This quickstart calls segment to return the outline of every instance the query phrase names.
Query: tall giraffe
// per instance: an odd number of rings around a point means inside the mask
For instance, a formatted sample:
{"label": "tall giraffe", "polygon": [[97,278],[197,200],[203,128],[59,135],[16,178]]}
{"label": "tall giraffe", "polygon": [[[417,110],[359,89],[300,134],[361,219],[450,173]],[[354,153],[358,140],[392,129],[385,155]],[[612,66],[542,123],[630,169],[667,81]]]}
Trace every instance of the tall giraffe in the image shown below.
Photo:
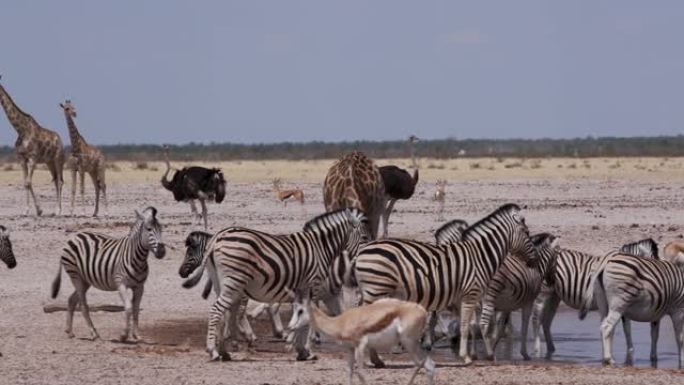
{"label": "tall giraffe", "polygon": [[100,150],[88,144],[79,132],[75,124],[74,119],[77,115],[76,110],[69,99],[59,105],[64,111],[69,132],[72,149],[72,159],[71,171],[72,179],[71,210],[73,213],[76,190],[76,177],[78,172],[80,175],[80,189],[82,202],[84,200],[84,183],[85,173],[89,173],[95,189],[95,207],[93,216],[98,216],[100,195],[101,193],[105,204],[107,206],[106,194],[105,171],[106,169],[104,156]]}
{"label": "tall giraffe", "polygon": [[50,171],[55,187],[58,204],[56,214],[61,215],[61,196],[63,181],[64,152],[62,142],[58,134],[40,126],[32,116],[22,111],[14,102],[2,85],[0,83],[0,101],[10,123],[15,129],[18,135],[15,145],[15,150],[22,165],[24,184],[26,191],[27,215],[30,211],[30,200],[33,199],[35,209],[38,216],[42,215],[42,210],[36,198],[32,185],[33,173],[38,163],[45,163]]}
{"label": "tall giraffe", "polygon": [[350,207],[357,208],[365,213],[369,222],[369,232],[373,239],[377,238],[380,221],[386,207],[387,199],[382,177],[378,168],[371,159],[361,152],[355,151],[342,157],[330,168],[324,182],[324,203],[327,211]]}

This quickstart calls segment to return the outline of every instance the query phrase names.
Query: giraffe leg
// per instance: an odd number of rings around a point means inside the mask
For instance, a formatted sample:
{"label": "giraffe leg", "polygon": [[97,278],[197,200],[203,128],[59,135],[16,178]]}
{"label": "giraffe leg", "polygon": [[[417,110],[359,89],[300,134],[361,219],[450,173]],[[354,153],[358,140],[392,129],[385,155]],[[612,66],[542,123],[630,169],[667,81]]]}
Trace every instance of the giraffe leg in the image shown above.
{"label": "giraffe leg", "polygon": [[71,214],[73,215],[75,204],[75,198],[77,187],[77,171],[78,173],[76,166],[71,169],[72,190],[71,191]]}
{"label": "giraffe leg", "polygon": [[100,187],[98,181],[97,175],[94,171],[93,173],[89,173],[90,176],[95,190],[95,207],[93,215],[93,217],[97,217],[99,210]]}
{"label": "giraffe leg", "polygon": [[98,182],[102,196],[104,205],[105,207],[105,215],[108,214],[108,206],[106,192],[105,171],[105,167],[101,166],[98,173]]}
{"label": "giraffe leg", "polygon": [[48,163],[48,168],[50,172],[53,179],[53,182],[55,186],[57,203],[57,208],[55,214],[57,215],[61,215],[61,195],[63,183],[62,173],[59,169],[60,165],[53,163]]}
{"label": "giraffe leg", "polygon": [[23,166],[24,168],[24,184],[27,191],[27,215],[30,210],[30,197],[32,197],[36,211],[36,213],[38,216],[42,215],[42,211],[36,198],[32,185],[32,181],[33,173],[36,167],[36,163],[31,159],[29,158]]}
{"label": "giraffe leg", "polygon": [[85,172],[82,165],[79,166],[80,186],[80,192],[82,204],[85,210],[86,203],[84,194],[85,186]]}

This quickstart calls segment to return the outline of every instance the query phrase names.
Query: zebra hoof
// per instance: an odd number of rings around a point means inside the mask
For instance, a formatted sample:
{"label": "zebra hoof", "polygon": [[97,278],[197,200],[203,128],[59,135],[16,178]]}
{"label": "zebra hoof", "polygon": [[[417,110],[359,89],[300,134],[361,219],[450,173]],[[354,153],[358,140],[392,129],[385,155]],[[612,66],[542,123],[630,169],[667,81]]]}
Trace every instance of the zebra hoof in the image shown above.
{"label": "zebra hoof", "polygon": [[227,361],[231,361],[232,359],[229,353],[227,352],[221,352],[219,355],[220,361],[224,362]]}
{"label": "zebra hoof", "polygon": [[210,361],[219,361],[221,357],[217,351],[215,350],[217,349],[209,349],[207,350],[208,352],[210,357]]}
{"label": "zebra hoof", "polygon": [[375,361],[377,362],[372,362],[373,367],[377,369],[382,369],[386,368],[386,364],[382,361]]}
{"label": "zebra hoof", "polygon": [[611,358],[609,359],[603,359],[602,361],[602,365],[606,367],[609,367],[614,366],[615,363],[613,359]]}
{"label": "zebra hoof", "polygon": [[68,330],[64,332],[67,334],[68,338],[72,339],[76,337],[75,336],[73,332]]}
{"label": "zebra hoof", "polygon": [[526,353],[522,353],[523,360],[528,361],[532,360],[531,359],[530,355]]}

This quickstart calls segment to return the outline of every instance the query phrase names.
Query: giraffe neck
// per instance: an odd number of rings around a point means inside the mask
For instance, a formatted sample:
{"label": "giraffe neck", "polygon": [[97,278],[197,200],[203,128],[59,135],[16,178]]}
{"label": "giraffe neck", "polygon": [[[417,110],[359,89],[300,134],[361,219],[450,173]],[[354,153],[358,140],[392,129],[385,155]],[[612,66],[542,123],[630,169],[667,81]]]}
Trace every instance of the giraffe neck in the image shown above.
{"label": "giraffe neck", "polygon": [[30,122],[33,120],[29,115],[23,112],[14,102],[2,85],[0,85],[0,105],[1,103],[8,119],[19,135],[22,136],[29,132],[31,128]]}
{"label": "giraffe neck", "polygon": [[81,153],[84,147],[85,141],[81,136],[76,126],[72,116],[65,110],[65,116],[67,123],[68,128],[72,147],[72,153]]}

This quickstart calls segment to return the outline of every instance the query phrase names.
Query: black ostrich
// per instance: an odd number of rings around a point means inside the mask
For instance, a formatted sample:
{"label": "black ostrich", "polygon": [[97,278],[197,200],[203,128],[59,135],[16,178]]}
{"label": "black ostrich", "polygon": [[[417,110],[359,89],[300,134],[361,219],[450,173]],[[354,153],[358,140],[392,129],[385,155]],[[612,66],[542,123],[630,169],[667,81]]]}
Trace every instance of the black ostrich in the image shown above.
{"label": "black ostrich", "polygon": [[208,168],[196,166],[189,167],[185,167],[175,172],[169,181],[168,175],[171,170],[168,154],[168,146],[164,146],[165,161],[167,169],[161,179],[161,183],[164,188],[172,192],[176,201],[189,202],[193,216],[196,217],[199,215],[195,204],[195,200],[199,200],[202,207],[202,213],[198,219],[203,218],[205,230],[207,229],[207,215],[206,200],[215,200],[216,203],[221,203],[225,197],[225,188],[226,182],[220,169],[216,168]]}
{"label": "black ostrich", "polygon": [[383,216],[383,237],[387,238],[388,232],[388,222],[395,203],[398,199],[406,200],[412,197],[419,179],[419,172],[416,168],[412,177],[409,172],[393,165],[379,167],[379,170],[382,177],[385,188],[386,195],[388,196],[388,204]]}

